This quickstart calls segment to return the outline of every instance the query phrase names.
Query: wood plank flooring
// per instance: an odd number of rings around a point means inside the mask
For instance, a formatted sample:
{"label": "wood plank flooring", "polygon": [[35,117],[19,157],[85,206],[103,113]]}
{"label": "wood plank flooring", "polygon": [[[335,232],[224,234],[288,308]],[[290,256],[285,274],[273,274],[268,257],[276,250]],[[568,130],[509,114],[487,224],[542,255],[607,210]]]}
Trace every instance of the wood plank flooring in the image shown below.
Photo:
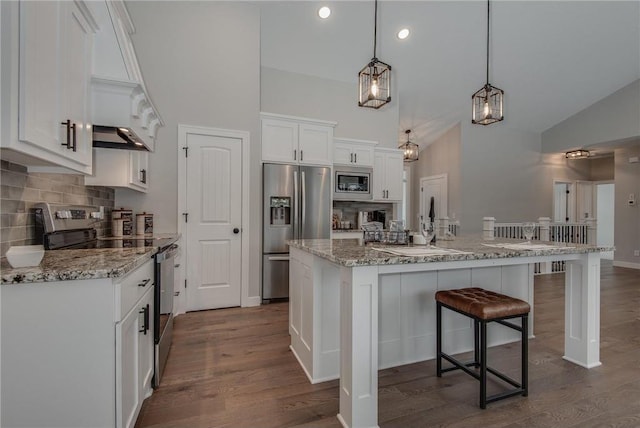
{"label": "wood plank flooring", "polygon": [[[530,390],[529,398],[516,397],[490,404],[486,411],[478,408],[477,382],[464,373],[456,372],[436,378],[434,361],[430,361],[379,371],[379,423],[381,427],[640,427],[640,271],[614,267],[604,262],[601,271],[601,367],[588,370],[562,360],[564,335],[564,274],[538,276],[535,280],[535,339],[530,340],[529,354]],[[171,428],[227,427],[341,427],[336,417],[339,404],[337,380],[311,386],[289,349],[287,302],[252,308],[239,308],[189,313],[176,318],[173,344],[161,386],[143,405],[136,427]],[[489,362],[519,379],[519,342],[490,349]]]}

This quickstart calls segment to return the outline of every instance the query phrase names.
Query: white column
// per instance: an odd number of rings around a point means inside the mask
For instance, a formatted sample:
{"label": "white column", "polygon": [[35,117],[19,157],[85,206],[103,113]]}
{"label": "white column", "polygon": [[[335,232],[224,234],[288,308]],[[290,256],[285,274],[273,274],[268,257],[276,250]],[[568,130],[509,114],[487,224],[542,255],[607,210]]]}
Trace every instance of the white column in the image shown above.
{"label": "white column", "polygon": [[597,243],[597,219],[593,218],[588,218],[586,219],[587,227],[587,244],[592,245],[596,245]]}
{"label": "white column", "polygon": [[495,236],[495,218],[493,217],[484,217],[483,220],[483,238],[487,240],[493,240]]}
{"label": "white column", "polygon": [[365,266],[350,268],[341,266],[340,321],[341,326],[340,349],[340,401],[338,419],[345,428],[365,428],[377,427],[378,407],[378,266]]}
{"label": "white column", "polygon": [[439,221],[439,227],[438,236],[440,237],[444,237],[448,231],[449,229],[449,216],[444,216],[446,217],[442,217]]}
{"label": "white column", "polygon": [[[548,217],[541,217],[537,220],[540,226],[540,235],[539,239],[542,241],[550,241],[550,225],[551,219]],[[547,274],[552,272],[552,262],[544,262],[540,263],[541,272],[539,273]]]}
{"label": "white column", "polygon": [[601,365],[599,358],[600,342],[600,253],[581,254],[580,259],[573,261],[567,261],[565,276],[565,352],[564,359],[587,368],[591,368]]}

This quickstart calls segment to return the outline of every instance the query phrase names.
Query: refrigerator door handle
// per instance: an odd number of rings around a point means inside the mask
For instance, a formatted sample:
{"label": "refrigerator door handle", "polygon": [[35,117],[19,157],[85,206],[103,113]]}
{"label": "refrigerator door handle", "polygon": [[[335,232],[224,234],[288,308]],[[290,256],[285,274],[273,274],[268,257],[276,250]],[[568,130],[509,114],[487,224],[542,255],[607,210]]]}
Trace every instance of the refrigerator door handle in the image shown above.
{"label": "refrigerator door handle", "polygon": [[299,202],[298,179],[298,172],[294,170],[293,174],[294,180],[293,179],[294,189],[294,211],[293,234],[293,239],[299,239],[299,227],[298,220]]}
{"label": "refrigerator door handle", "polygon": [[301,170],[301,215],[300,234],[300,238],[303,238],[302,234],[304,229],[306,225],[306,179],[305,172]]}

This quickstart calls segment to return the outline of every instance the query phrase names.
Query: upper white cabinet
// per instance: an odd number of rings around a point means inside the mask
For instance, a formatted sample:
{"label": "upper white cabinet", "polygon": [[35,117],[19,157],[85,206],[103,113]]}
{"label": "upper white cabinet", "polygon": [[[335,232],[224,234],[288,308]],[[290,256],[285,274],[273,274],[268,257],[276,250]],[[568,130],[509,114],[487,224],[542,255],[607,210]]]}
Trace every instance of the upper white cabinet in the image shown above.
{"label": "upper white cabinet", "polygon": [[262,162],[293,163],[315,165],[332,165],[333,132],[336,122],[319,121],[294,117],[261,113],[262,147]]}
{"label": "upper white cabinet", "polygon": [[402,201],[403,167],[403,150],[379,148],[375,149],[373,173],[373,201]]}
{"label": "upper white cabinet", "polygon": [[42,2],[22,1],[18,2],[2,2],[3,23],[2,28],[3,50],[12,60],[2,62],[2,110],[6,112],[2,117],[2,144],[3,158],[30,166],[60,166],[75,171],[86,173],[91,172],[92,152],[92,133],[90,115],[90,86],[93,40],[93,35],[97,28],[94,18],[83,2],[58,1]]}
{"label": "upper white cabinet", "polygon": [[85,177],[85,184],[90,185],[127,188],[146,193],[149,185],[149,152],[143,151],[110,149],[106,148],[96,148],[93,169],[93,175]]}
{"label": "upper white cabinet", "polygon": [[374,149],[377,144],[378,143],[373,141],[338,138],[334,138],[333,161],[334,164],[354,166],[373,167]]}

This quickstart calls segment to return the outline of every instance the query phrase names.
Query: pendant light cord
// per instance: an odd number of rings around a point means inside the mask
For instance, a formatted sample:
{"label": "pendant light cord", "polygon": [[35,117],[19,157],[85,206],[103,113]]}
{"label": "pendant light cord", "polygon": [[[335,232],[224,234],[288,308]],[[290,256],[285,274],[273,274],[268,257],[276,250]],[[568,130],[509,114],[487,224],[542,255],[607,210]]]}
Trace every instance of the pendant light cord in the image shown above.
{"label": "pendant light cord", "polygon": [[378,3],[377,0],[375,0],[374,13],[374,41],[373,58],[376,58],[376,51],[377,33],[377,7]]}
{"label": "pendant light cord", "polygon": [[487,53],[486,74],[486,83],[488,86],[489,82],[489,53],[490,45],[489,41],[490,15],[490,0],[487,0]]}

